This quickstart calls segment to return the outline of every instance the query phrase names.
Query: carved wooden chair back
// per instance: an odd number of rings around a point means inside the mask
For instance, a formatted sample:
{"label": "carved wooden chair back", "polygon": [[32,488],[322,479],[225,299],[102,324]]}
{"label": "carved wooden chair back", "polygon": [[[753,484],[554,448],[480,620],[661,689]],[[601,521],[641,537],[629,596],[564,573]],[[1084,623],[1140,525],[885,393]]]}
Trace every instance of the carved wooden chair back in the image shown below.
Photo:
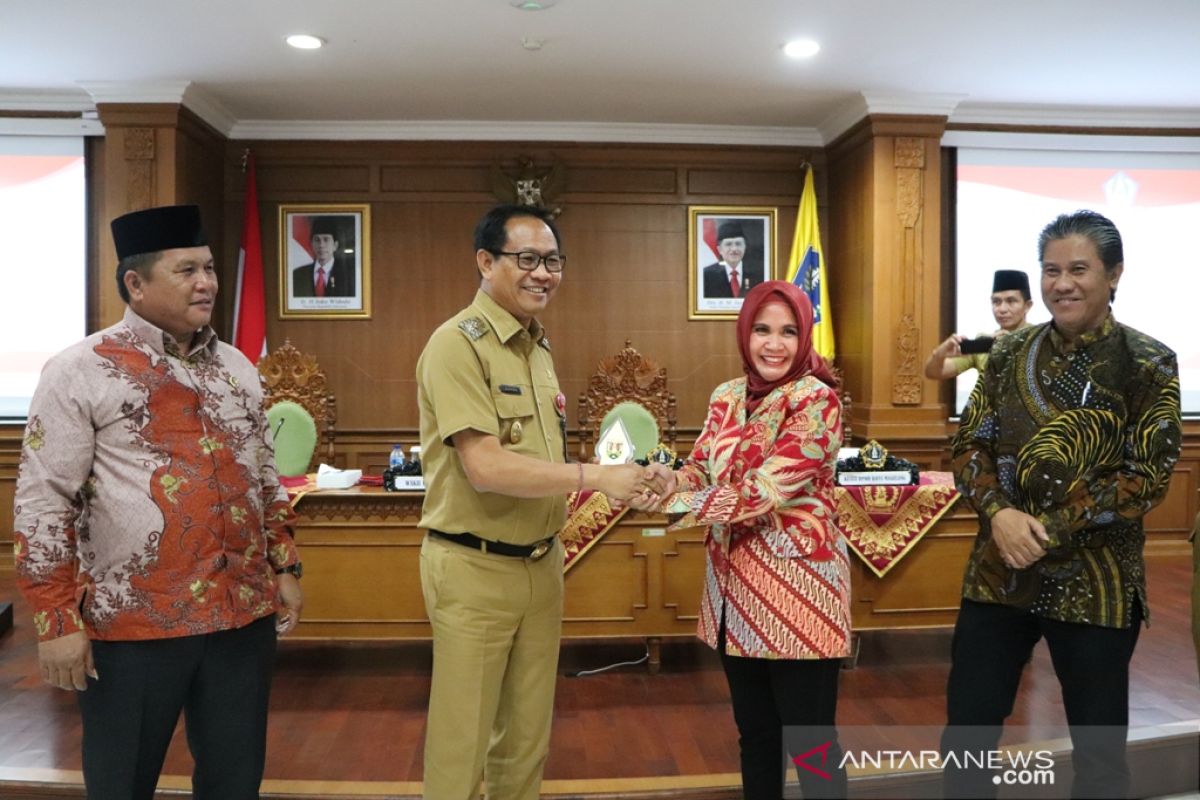
{"label": "carved wooden chair back", "polygon": [[626,340],[624,348],[614,356],[603,358],[589,380],[587,389],[579,400],[580,460],[587,461],[593,457],[601,423],[607,413],[621,402],[630,401],[638,403],[648,410],[658,423],[660,441],[672,449],[676,450],[676,397],[667,388],[666,370],[643,356]]}
{"label": "carved wooden chair back", "polygon": [[303,407],[311,416],[317,428],[318,444],[313,457],[314,462],[321,460],[332,465],[334,454],[336,407],[335,398],[329,390],[327,377],[313,355],[301,353],[285,339],[285,343],[259,361],[258,369],[264,379],[265,405],[268,409],[275,403],[286,400],[294,402]]}
{"label": "carved wooden chair back", "polygon": [[850,393],[845,387],[845,377],[843,372],[838,367],[831,365],[831,369],[841,384],[842,388],[839,394],[842,407],[841,411],[843,427],[843,447],[854,447],[852,438],[851,419],[852,399]]}

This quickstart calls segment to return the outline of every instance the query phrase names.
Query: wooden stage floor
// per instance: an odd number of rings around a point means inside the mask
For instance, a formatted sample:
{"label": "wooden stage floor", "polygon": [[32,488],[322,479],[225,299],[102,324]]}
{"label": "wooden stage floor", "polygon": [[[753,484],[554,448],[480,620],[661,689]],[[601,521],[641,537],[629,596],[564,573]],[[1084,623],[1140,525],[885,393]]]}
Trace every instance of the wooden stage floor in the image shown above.
{"label": "wooden stage floor", "polygon": [[[645,649],[638,641],[568,644],[563,647],[551,749],[544,788],[547,796],[600,798],[641,797],[732,798],[738,796],[736,735],[723,676],[716,655],[692,639],[663,644],[661,674],[649,675],[641,665],[573,678],[571,672],[640,657]],[[431,656],[429,644],[283,642],[273,691],[264,797],[419,797],[425,712]],[[14,600],[15,628],[0,637],[0,797],[81,797],[80,728],[73,695],[43,686],[36,674],[36,648],[26,605],[16,596],[11,572],[0,571],[0,600]],[[948,630],[865,633],[858,668],[842,671],[838,724],[845,729],[904,731],[906,747],[935,747],[937,727],[944,721],[944,687],[948,666]],[[1190,560],[1181,549],[1148,559],[1153,625],[1142,633],[1134,659],[1131,686],[1132,737],[1152,741],[1162,730],[1195,731],[1200,715],[1200,690],[1189,625]],[[1024,680],[1011,723],[1036,742],[1067,736],[1061,699],[1044,644],[1039,646]],[[180,730],[170,748],[160,789],[163,796],[186,795],[191,762]],[[865,775],[852,772],[852,795],[869,796]]]}

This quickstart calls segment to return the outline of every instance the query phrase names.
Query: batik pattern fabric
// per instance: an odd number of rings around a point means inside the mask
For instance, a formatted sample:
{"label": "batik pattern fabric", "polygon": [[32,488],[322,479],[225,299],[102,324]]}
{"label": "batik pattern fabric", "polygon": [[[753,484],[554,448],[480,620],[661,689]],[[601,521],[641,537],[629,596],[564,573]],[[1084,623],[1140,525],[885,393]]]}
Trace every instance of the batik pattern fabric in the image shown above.
{"label": "batik pattern fabric", "polygon": [[836,457],[842,441],[841,405],[835,391],[809,375],[773,389],[749,415],[746,409],[746,380],[742,378],[720,385],[711,396],[706,421],[687,461],[677,473],[679,491],[663,505],[668,514],[683,514],[673,527],[707,526],[705,580],[698,629],[699,637],[715,649],[722,622],[726,631],[726,652],[734,656],[796,659],[845,657],[849,652],[850,624],[848,550],[837,525],[833,494]]}
{"label": "batik pattern fabric", "polygon": [[165,333],[128,309],[123,321],[63,351],[47,363],[33,399],[24,439],[15,499],[15,560],[19,587],[31,605],[39,639],[46,640],[83,630],[94,640],[140,640],[194,635],[240,627],[277,611],[276,570],[298,561],[290,530],[291,511],[277,475],[258,373],[245,357],[207,330],[186,353]]}
{"label": "batik pattern fabric", "polygon": [[[980,530],[966,569],[963,595],[971,600],[1017,606],[1049,619],[1111,627],[1129,627],[1134,602],[1140,602],[1148,618],[1145,584],[1143,516],[1165,496],[1181,444],[1179,380],[1175,354],[1159,342],[1114,320],[1111,313],[1099,329],[1083,334],[1070,346],[1050,322],[1019,331],[997,340],[988,363],[969,400],[952,446],[957,487],[979,511]],[[1041,520],[1049,537],[1046,555],[1029,568],[1012,570],[1003,561],[991,537],[990,518],[1004,508],[1015,508]]]}

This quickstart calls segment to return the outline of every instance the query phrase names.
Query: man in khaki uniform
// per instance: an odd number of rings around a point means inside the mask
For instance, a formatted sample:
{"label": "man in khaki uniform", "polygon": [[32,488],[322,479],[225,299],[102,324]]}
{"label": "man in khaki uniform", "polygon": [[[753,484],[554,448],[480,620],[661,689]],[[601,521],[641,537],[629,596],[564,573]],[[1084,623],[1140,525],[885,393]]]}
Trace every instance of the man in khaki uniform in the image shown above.
{"label": "man in khaki uniform", "polygon": [[565,260],[554,221],[539,208],[501,205],[486,214],[475,230],[476,263],[482,283],[472,304],[437,328],[417,363],[421,445],[427,491],[420,525],[429,531],[421,551],[421,584],[434,638],[434,660],[424,762],[424,797],[430,800],[462,800],[477,797],[482,776],[489,800],[534,800],[538,795],[549,741],[561,625],[564,553],[555,535],[565,521],[565,496],[574,489],[592,489],[637,507],[649,507],[674,489],[674,474],[662,466],[567,464],[565,456],[565,399],[559,390],[548,339],[535,315],[543,311],[559,285]]}

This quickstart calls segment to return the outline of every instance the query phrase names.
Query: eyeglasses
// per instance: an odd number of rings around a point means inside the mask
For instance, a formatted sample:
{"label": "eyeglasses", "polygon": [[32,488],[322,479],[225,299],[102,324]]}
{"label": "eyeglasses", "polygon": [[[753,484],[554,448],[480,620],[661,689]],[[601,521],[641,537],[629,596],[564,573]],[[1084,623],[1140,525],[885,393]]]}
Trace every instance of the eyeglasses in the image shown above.
{"label": "eyeglasses", "polygon": [[497,256],[511,256],[515,258],[519,269],[531,272],[536,270],[540,264],[544,264],[547,271],[551,273],[558,273],[562,271],[566,261],[566,256],[561,254],[553,254],[542,256],[532,252],[516,252],[492,251]]}

